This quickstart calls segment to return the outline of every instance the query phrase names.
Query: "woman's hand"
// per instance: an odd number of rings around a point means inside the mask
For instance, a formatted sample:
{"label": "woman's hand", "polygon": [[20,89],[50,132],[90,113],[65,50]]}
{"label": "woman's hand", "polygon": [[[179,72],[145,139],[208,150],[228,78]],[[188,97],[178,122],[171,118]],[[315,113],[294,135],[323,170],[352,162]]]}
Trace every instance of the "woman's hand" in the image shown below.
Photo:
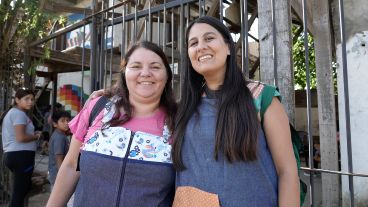
{"label": "woman's hand", "polygon": [[35,140],[39,140],[42,136],[42,132],[40,131],[35,131],[34,136],[35,136]]}
{"label": "woman's hand", "polygon": [[106,95],[108,92],[104,89],[99,89],[101,90],[93,91],[85,103],[85,104],[84,106],[88,105],[89,102],[94,99],[103,95]]}
{"label": "woman's hand", "polygon": [[101,96],[105,94],[105,89],[102,89],[92,92],[90,96],[89,95],[89,99],[93,99]]}

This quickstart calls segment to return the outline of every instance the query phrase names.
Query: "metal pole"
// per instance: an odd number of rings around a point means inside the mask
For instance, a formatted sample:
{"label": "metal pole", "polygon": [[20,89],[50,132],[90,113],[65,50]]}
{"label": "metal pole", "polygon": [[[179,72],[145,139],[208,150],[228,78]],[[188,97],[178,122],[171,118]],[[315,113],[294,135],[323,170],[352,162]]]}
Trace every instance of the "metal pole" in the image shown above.
{"label": "metal pole", "polygon": [[220,21],[223,22],[223,0],[220,0],[219,3],[219,9],[220,11],[219,10],[220,16]]}
{"label": "metal pole", "polygon": [[123,9],[123,17],[122,28],[121,49],[121,59],[123,59],[125,54],[125,49],[126,45],[125,43],[126,39],[126,35],[125,34],[127,33],[125,25],[126,25],[125,20],[126,11],[126,7],[124,4]]}
{"label": "metal pole", "polygon": [[202,9],[203,9],[202,12],[203,10],[202,15],[205,16],[206,15],[205,4],[206,6],[206,1],[205,0],[201,0],[203,1],[202,6],[203,6]]}
{"label": "metal pole", "polygon": [[[114,8],[112,11],[112,24],[111,28],[112,32],[111,37],[111,54],[110,58],[109,75],[109,83],[111,88],[112,82],[112,67],[113,57],[114,41]],[[115,4],[115,0],[112,0],[112,4],[114,5]]]}
{"label": "metal pole", "polygon": [[149,9],[148,22],[148,41],[152,41],[152,26],[151,11],[151,0],[147,0],[149,1],[149,5],[147,6],[149,6],[148,11]]}
{"label": "metal pole", "polygon": [[203,1],[199,0],[198,1],[199,11],[198,9],[199,17],[203,16],[202,15],[202,2]]}
{"label": "metal pole", "polygon": [[[80,108],[82,108],[84,103],[83,104],[84,100],[83,101],[84,97],[84,72],[85,56],[85,24],[83,27],[83,34],[82,51],[82,60],[81,77],[82,75],[81,80],[81,91],[80,104]],[[86,11],[84,11],[84,16],[86,15]]]}
{"label": "metal pole", "polygon": [[[96,90],[96,69],[97,47],[97,20],[93,13],[92,22],[92,23],[90,27],[91,37],[91,48],[90,65],[91,81],[90,86],[90,90],[91,92]],[[97,0],[93,0],[92,7],[92,12],[95,13],[97,9]]]}
{"label": "metal pole", "polygon": [[135,5],[134,8],[135,12],[134,13],[134,26],[133,24],[134,31],[133,38],[133,42],[136,42],[137,40],[137,4],[140,2],[137,0]]}
{"label": "metal pole", "polygon": [[[190,5],[188,2],[187,5],[186,10],[187,8],[186,13],[187,13],[186,26],[187,28],[189,26],[190,18]],[[184,38],[186,38],[185,36]]]}
{"label": "metal pole", "polygon": [[337,171],[321,169],[317,169],[315,168],[313,169],[305,167],[301,167],[300,169],[306,171],[310,171],[326,173],[331,174],[344,175],[353,176],[364,177],[368,177],[368,174],[358,173],[353,173]]}
{"label": "metal pole", "polygon": [[163,52],[166,53],[166,0],[164,0],[164,18],[163,22],[164,26],[163,29]]}
{"label": "metal pole", "polygon": [[[183,3],[181,3],[180,8],[180,18],[179,35],[180,35],[178,41],[180,45],[180,60],[178,60],[178,67],[179,71],[178,74],[180,74],[185,70],[181,70],[182,65],[183,65],[184,47],[184,40],[185,42],[184,33],[184,7]],[[181,90],[182,87],[181,87],[183,83],[181,79],[182,75],[180,75],[179,78],[179,95],[176,97],[180,98],[181,96],[182,91]],[[180,66],[179,64],[180,62]]]}
{"label": "metal pole", "polygon": [[101,78],[101,86],[103,83],[103,88],[106,88],[106,84],[107,70],[108,53],[108,42],[109,30],[109,26],[106,26],[105,29],[105,33],[104,50],[103,52],[104,56],[104,67],[101,69],[103,69],[101,73],[104,75]]}
{"label": "metal pole", "polygon": [[245,16],[244,14],[245,19],[244,20],[244,28],[246,29],[245,42],[245,58],[246,56],[245,63],[245,70],[246,77],[250,78],[249,77],[249,50],[248,35],[249,31],[248,17],[248,4],[247,6],[248,0],[245,0],[244,3],[244,10]]}
{"label": "metal pole", "polygon": [[274,68],[274,84],[277,88],[278,84],[278,80],[277,63],[277,47],[276,30],[276,26],[275,9],[275,0],[269,0],[271,1],[272,13],[272,32],[273,42],[273,46]]}
{"label": "metal pole", "polygon": [[172,42],[171,47],[172,45],[171,50],[172,67],[173,80],[172,83],[172,88],[174,89],[175,76],[176,74],[174,63],[174,25],[175,27],[174,20],[174,8],[172,8],[171,19],[171,44]]}
{"label": "metal pole", "polygon": [[144,40],[146,40],[147,42],[148,38],[147,27],[148,27],[147,23],[147,19],[145,17],[144,19]]}
{"label": "metal pole", "polygon": [[[343,71],[344,93],[345,104],[346,134],[347,145],[348,161],[348,169],[349,173],[353,173],[352,147],[351,138],[351,134],[350,113],[349,92],[347,64],[346,45],[345,32],[345,28],[344,7],[343,0],[339,0],[339,8],[340,32],[342,51],[342,61]],[[354,186],[353,177],[349,175],[349,182],[350,202],[350,206],[353,207],[355,206],[354,190]]]}
{"label": "metal pole", "polygon": [[247,4],[247,0],[243,0],[245,1],[240,1],[240,12],[242,25],[241,28],[241,33],[242,53],[242,71],[245,76],[249,78],[249,65],[248,60],[249,56],[248,49],[248,19]]}
{"label": "metal pole", "polygon": [[160,16],[160,12],[158,12],[158,19],[157,23],[158,21],[157,28],[158,32],[157,33],[157,41],[158,45],[161,45],[160,40],[161,42],[160,38],[161,34],[161,27]]}
{"label": "metal pole", "polygon": [[[308,25],[307,18],[307,7],[306,0],[303,0],[302,4],[303,10],[303,20],[304,42],[305,55],[306,75],[306,82],[307,88],[306,92],[307,98],[307,116],[308,130],[309,150],[309,165],[312,169],[315,167],[313,162],[314,158],[313,153],[313,145],[312,126],[311,105],[311,98],[310,83],[310,79],[309,58],[309,53],[308,38],[307,23]],[[314,175],[313,171],[310,171],[310,205],[314,207],[314,180],[313,175]]]}
{"label": "metal pole", "polygon": [[[100,87],[106,87],[102,84],[104,83],[103,78],[104,80],[105,73],[104,75],[106,64],[106,58],[107,32],[107,27],[104,26],[105,17],[105,13],[101,13],[101,24],[100,33],[101,35],[100,40],[100,44],[101,42],[99,61],[100,59],[99,68],[98,89],[100,89]],[[104,10],[105,6],[105,1],[103,0],[102,3],[102,10]]]}

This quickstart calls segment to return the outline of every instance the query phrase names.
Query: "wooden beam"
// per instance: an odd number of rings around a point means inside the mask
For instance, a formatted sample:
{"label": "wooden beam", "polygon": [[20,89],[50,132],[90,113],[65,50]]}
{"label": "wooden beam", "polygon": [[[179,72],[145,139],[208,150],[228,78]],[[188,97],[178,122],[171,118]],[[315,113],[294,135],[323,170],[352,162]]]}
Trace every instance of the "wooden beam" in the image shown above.
{"label": "wooden beam", "polygon": [[207,12],[207,16],[211,16],[215,17],[219,16],[219,0],[216,0],[212,1],[212,4],[209,11]]}
{"label": "wooden beam", "polygon": [[[310,23],[314,25],[314,39],[315,55],[317,84],[318,105],[319,125],[320,141],[321,155],[321,168],[325,169],[338,171],[338,148],[336,140],[336,133],[337,129],[336,122],[336,114],[334,88],[333,80],[331,34],[332,34],[330,17],[329,13],[329,5],[328,1],[314,0],[312,5],[313,7],[313,22]],[[339,206],[340,194],[339,176],[334,174],[328,174],[322,173],[322,206]]]}
{"label": "wooden beam", "polygon": [[[50,53],[50,58],[46,59],[45,61],[46,63],[57,64],[66,64],[70,65],[81,66],[81,62],[82,58],[81,55],[75,54],[69,54],[59,51],[51,50]],[[35,47],[30,49],[30,57],[38,59],[44,57],[44,49],[39,47]],[[86,55],[85,58],[85,67],[89,67],[89,56]]]}
{"label": "wooden beam", "polygon": [[[140,18],[138,21],[138,29],[137,34],[138,32],[137,36],[137,40],[139,40],[141,37],[145,28],[144,27],[144,18]],[[151,0],[147,0],[145,3],[143,10],[148,9],[149,7],[149,5],[150,1],[151,1],[151,7],[153,7],[154,6],[156,2],[155,0]]]}
{"label": "wooden beam", "polygon": [[249,72],[249,78],[252,79],[254,78],[255,74],[255,73],[257,70],[260,64],[260,58],[258,57],[256,61],[252,67],[252,68]]}
{"label": "wooden beam", "polygon": [[36,71],[36,76],[38,77],[42,77],[48,79],[50,79],[50,81],[53,77],[53,73],[51,72],[40,71]]}
{"label": "wooden beam", "polygon": [[[274,6],[274,22],[272,17],[273,10],[269,0],[258,0],[258,14],[260,49],[260,57],[261,79],[265,83],[274,85],[275,81],[280,89],[281,96],[283,97],[282,102],[288,115],[290,122],[294,124],[295,116],[295,104],[293,76],[292,57],[291,48],[292,48],[291,25],[291,9],[290,0],[278,1],[274,1],[275,5]],[[277,76],[275,73],[275,69],[277,69]]]}
{"label": "wooden beam", "polygon": [[76,7],[72,6],[65,5],[60,3],[53,2],[50,4],[46,4],[43,6],[43,10],[55,13],[74,13],[83,14],[86,12],[87,15],[92,14],[92,10],[87,8]]}
{"label": "wooden beam", "polygon": [[[302,24],[303,16],[303,12],[302,1],[304,0],[290,0],[291,6],[293,10],[297,16],[301,21]],[[308,8],[307,12],[307,16],[309,24],[307,25],[308,27],[308,31],[313,35],[314,35],[313,18],[311,3],[313,1],[306,1],[307,3],[307,8]]]}
{"label": "wooden beam", "polygon": [[[50,62],[44,62],[44,64],[42,64],[48,68],[48,72],[52,74],[65,73],[72,72],[76,72],[81,71],[81,67],[79,66],[72,65],[66,64],[57,64]],[[89,68],[85,68],[85,71],[89,70]]]}

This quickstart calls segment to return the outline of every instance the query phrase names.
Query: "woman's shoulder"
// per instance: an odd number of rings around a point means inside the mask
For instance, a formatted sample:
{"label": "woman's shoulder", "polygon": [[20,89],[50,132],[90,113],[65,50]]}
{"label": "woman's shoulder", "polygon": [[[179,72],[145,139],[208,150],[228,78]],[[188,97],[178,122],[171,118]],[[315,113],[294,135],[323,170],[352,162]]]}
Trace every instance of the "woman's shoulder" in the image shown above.
{"label": "woman's shoulder", "polygon": [[[102,109],[108,109],[108,112],[111,108],[111,98],[105,97],[106,96],[101,96],[93,99],[87,100],[87,101],[82,109],[79,113],[80,114],[84,114],[91,115],[96,116],[94,115],[100,114],[98,113],[104,110]],[[98,114],[95,114],[96,113]]]}
{"label": "woman's shoulder", "polygon": [[254,99],[256,99],[260,97],[261,95],[265,90],[266,89],[270,89],[275,92],[275,96],[279,96],[280,95],[278,91],[277,87],[272,85],[266,84],[262,82],[254,80],[248,80],[247,82],[247,86],[250,91],[252,94]]}
{"label": "woman's shoulder", "polygon": [[248,80],[247,85],[248,88],[252,94],[255,106],[257,111],[259,111],[260,110],[262,98],[265,98],[269,96],[272,96],[281,98],[280,95],[280,94],[275,86],[270,85],[263,83],[259,81],[252,80]]}
{"label": "woman's shoulder", "polygon": [[258,99],[260,97],[265,86],[265,84],[259,81],[253,80],[248,80],[247,82],[247,86],[251,93],[253,97],[253,99]]}
{"label": "woman's shoulder", "polygon": [[86,109],[92,109],[103,96],[99,96],[101,97],[95,97],[97,98],[87,100],[87,102],[85,103],[83,108]]}
{"label": "woman's shoulder", "polygon": [[13,107],[8,111],[7,115],[12,116],[23,116],[27,117],[27,114],[23,111],[15,107]]}

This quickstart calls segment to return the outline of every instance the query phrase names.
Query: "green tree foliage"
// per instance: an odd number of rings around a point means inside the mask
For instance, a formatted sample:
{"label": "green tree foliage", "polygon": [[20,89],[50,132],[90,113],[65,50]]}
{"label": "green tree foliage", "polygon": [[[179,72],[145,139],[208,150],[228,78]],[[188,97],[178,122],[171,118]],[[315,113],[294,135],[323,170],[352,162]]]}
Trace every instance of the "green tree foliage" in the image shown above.
{"label": "green tree foliage", "polygon": [[[4,86],[8,80],[13,80],[12,84],[14,87],[22,85],[23,69],[22,71],[23,57],[24,59],[23,52],[27,44],[37,39],[44,37],[51,27],[53,21],[55,20],[56,16],[45,12],[40,9],[40,4],[42,0],[1,0],[0,9],[0,77],[0,83]],[[33,65],[32,69],[31,74],[35,67]]]}
{"label": "green tree foliage", "polygon": [[[292,31],[293,36],[295,40],[292,49],[293,57],[294,75],[295,89],[306,89],[307,84],[306,77],[306,60],[305,56],[304,37],[303,32],[298,34],[299,26],[293,26]],[[315,54],[314,41],[313,37],[309,33],[308,38],[308,43],[309,55],[308,59],[310,75],[310,84],[312,90],[317,88]],[[333,60],[332,64],[333,76],[334,88],[336,94],[337,91],[337,81],[336,64]]]}
{"label": "green tree foliage", "polygon": [[2,48],[1,52],[6,51],[12,43],[19,42],[23,43],[35,40],[44,36],[45,36],[46,32],[50,27],[53,16],[40,10],[39,6],[40,0],[1,0],[0,12],[1,44]]}
{"label": "green tree foliage", "polygon": [[[306,81],[306,63],[304,41],[303,33],[297,34],[298,32],[299,27],[295,26],[293,26],[292,30],[293,36],[298,35],[297,39],[296,40],[293,45],[292,51],[293,53],[293,57],[294,75],[295,89],[306,89],[307,82]],[[315,89],[316,87],[316,66],[315,62],[314,41],[312,35],[308,35],[308,43],[309,55],[308,59],[310,74],[310,84],[311,88]]]}

